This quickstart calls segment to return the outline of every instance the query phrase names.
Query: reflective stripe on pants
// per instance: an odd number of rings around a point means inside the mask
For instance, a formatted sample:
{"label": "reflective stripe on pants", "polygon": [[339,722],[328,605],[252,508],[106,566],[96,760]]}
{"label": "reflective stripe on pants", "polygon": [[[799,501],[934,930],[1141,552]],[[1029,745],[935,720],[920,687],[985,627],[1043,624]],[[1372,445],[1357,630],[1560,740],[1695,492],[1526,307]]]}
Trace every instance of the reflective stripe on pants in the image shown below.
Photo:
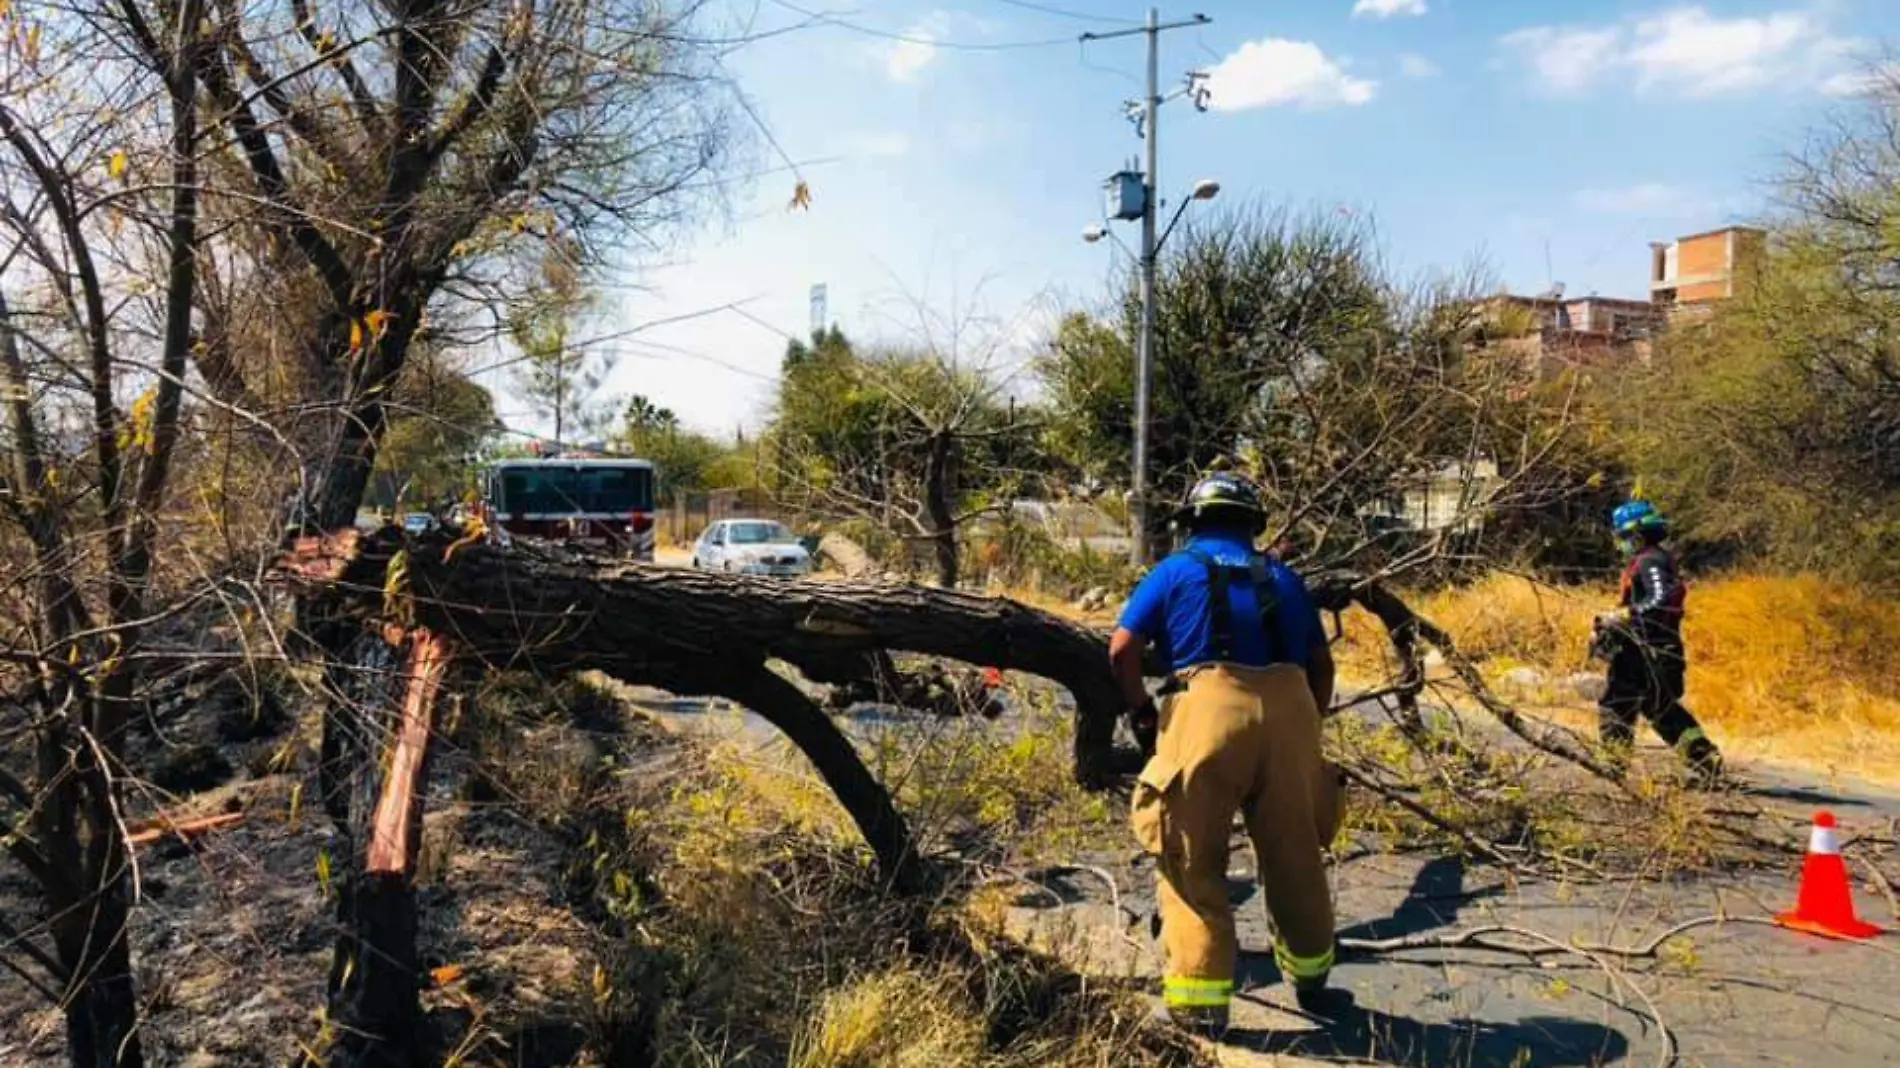
{"label": "reflective stripe on pants", "polygon": [[1226,1008],[1231,1001],[1234,985],[1231,980],[1211,980],[1176,977],[1171,976],[1165,980],[1164,993],[1166,1004],[1171,1008]]}
{"label": "reflective stripe on pants", "polygon": [[1283,941],[1276,940],[1275,949],[1276,961],[1285,977],[1297,987],[1308,987],[1323,986],[1335,963],[1335,949],[1329,946],[1325,952],[1316,955],[1302,956],[1293,953]]}

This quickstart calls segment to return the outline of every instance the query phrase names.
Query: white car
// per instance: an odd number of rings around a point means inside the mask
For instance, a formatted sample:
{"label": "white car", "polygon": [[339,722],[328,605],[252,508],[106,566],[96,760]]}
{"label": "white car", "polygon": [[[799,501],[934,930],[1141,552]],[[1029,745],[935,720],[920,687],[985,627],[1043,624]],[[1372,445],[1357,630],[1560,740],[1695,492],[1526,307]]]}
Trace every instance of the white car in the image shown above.
{"label": "white car", "polygon": [[778,522],[759,519],[729,519],[712,523],[694,545],[692,564],[695,568],[756,575],[795,577],[811,574],[813,567],[811,555],[790,530]]}

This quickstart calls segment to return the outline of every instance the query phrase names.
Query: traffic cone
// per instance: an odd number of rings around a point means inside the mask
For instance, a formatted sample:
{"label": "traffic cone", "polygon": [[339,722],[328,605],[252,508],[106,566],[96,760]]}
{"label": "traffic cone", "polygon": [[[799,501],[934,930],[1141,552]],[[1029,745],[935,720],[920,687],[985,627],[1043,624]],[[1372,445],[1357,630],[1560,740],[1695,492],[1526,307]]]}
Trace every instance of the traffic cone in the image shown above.
{"label": "traffic cone", "polygon": [[984,668],[983,675],[983,681],[986,687],[992,689],[1000,688],[1004,682],[1002,674],[998,668],[992,666]]}
{"label": "traffic cone", "polygon": [[1815,815],[1795,909],[1775,917],[1775,923],[1790,929],[1831,937],[1859,940],[1882,934],[1881,928],[1861,921],[1856,917],[1851,889],[1839,844],[1836,821],[1831,813],[1823,811]]}

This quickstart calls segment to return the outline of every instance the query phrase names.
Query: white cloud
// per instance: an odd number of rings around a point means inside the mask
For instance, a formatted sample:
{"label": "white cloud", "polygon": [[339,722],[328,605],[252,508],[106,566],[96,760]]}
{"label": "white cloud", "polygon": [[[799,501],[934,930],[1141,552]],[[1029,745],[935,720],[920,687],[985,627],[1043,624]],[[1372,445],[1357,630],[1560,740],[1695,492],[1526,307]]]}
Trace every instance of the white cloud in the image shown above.
{"label": "white cloud", "polygon": [[1900,63],[1887,63],[1864,69],[1846,71],[1832,75],[1821,83],[1820,90],[1826,95],[1838,97],[1854,97],[1867,95],[1892,86],[1900,86]]}
{"label": "white cloud", "polygon": [[1228,111],[1293,104],[1309,109],[1336,106],[1358,106],[1370,102],[1376,94],[1378,83],[1349,75],[1340,63],[1326,56],[1318,46],[1310,42],[1268,38],[1244,44],[1211,69],[1207,84],[1210,108]]}
{"label": "white cloud", "polygon": [[932,13],[902,34],[905,39],[892,43],[883,53],[886,74],[891,81],[901,83],[913,82],[920,72],[935,62],[939,50],[933,42],[943,37],[948,27],[949,17],[941,11]]}
{"label": "white cloud", "polygon": [[1370,17],[1380,19],[1385,19],[1397,16],[1422,16],[1428,12],[1427,0],[1357,0],[1352,10],[1353,17]]}
{"label": "white cloud", "polygon": [[1404,53],[1399,58],[1399,69],[1404,76],[1412,78],[1430,78],[1441,74],[1441,67],[1426,57],[1413,53]]}
{"label": "white cloud", "polygon": [[1823,21],[1812,13],[1791,10],[1750,17],[1720,18],[1699,6],[1683,6],[1596,26],[1537,26],[1517,31],[1502,37],[1502,44],[1526,61],[1549,90],[1572,93],[1612,79],[1631,79],[1638,92],[1669,91],[1692,97],[1704,97],[1749,90],[1772,84],[1818,87],[1833,81],[1830,76],[1857,43],[1832,35]]}
{"label": "white cloud", "polygon": [[1570,27],[1535,27],[1513,32],[1503,38],[1503,45],[1519,53],[1533,67],[1542,81],[1553,90],[1567,92],[1581,89],[1600,77],[1615,63],[1622,40],[1621,29],[1596,30]]}

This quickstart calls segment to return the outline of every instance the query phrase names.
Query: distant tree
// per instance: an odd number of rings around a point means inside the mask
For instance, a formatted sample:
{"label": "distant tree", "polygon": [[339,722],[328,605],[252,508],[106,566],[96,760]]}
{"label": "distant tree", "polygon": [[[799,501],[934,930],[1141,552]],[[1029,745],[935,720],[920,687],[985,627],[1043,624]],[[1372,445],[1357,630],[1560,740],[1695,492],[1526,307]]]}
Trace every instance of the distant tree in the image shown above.
{"label": "distant tree", "polygon": [[737,485],[740,469],[727,461],[734,448],[707,435],[683,428],[674,412],[653,402],[643,395],[635,395],[628,401],[620,441],[623,447],[641,457],[653,461],[659,473],[660,502],[671,505],[682,496]]}
{"label": "distant tree", "polygon": [[[1524,360],[1488,343],[1478,299],[1485,289],[1475,273],[1413,287],[1394,286],[1382,269],[1368,229],[1335,218],[1239,209],[1180,233],[1163,259],[1157,285],[1157,345],[1152,384],[1149,464],[1151,541],[1166,544],[1168,514],[1198,477],[1223,466],[1254,475],[1276,509],[1276,526],[1303,528],[1305,539],[1340,561],[1398,547],[1394,567],[1442,557],[1454,531],[1467,549],[1478,521],[1532,542],[1545,535],[1498,520],[1509,511],[1542,508],[1583,488],[1592,472],[1555,473],[1550,465],[1559,445],[1572,441],[1571,385],[1539,386]],[[1139,307],[1127,289],[1119,289],[1114,319],[1072,314],[1063,320],[1035,366],[1049,404],[1048,447],[1079,475],[1127,487],[1132,463],[1133,338]],[[1433,516],[1435,529],[1392,539],[1393,512],[1432,493],[1453,499],[1452,515]]]}
{"label": "distant tree", "polygon": [[670,409],[657,405],[644,395],[636,394],[629,398],[624,415],[626,431],[630,434],[672,430],[678,427],[678,417]]}
{"label": "distant tree", "polygon": [[544,287],[512,309],[508,321],[509,334],[522,359],[516,377],[517,389],[536,415],[552,426],[554,441],[564,444],[605,434],[612,421],[612,402],[599,396],[609,369],[603,355],[577,343],[572,335],[594,302],[583,289],[578,266],[579,250],[566,241],[550,241],[538,265]]}
{"label": "distant tree", "polygon": [[398,384],[394,404],[397,410],[378,456],[377,476],[372,485],[372,503],[393,508],[399,500],[425,505],[460,496],[472,488],[469,459],[484,450],[501,429],[490,392],[451,367],[439,355],[411,360]]}
{"label": "distant tree", "polygon": [[835,328],[807,344],[795,341],[788,346],[767,449],[773,461],[772,479],[782,501],[807,513],[868,521],[902,540],[929,544],[937,583],[952,588],[961,578],[960,536],[972,521],[1003,510],[1023,482],[1025,471],[998,461],[1009,453],[1001,445],[1030,438],[1034,427],[1016,418],[996,374],[1001,350],[994,338],[960,352],[958,343],[860,353]]}
{"label": "distant tree", "polygon": [[1794,568],[1822,570],[1856,578],[1900,582],[1900,321],[1900,75],[1889,72],[1874,79],[1866,95],[1789,162],[1781,184],[1783,214],[1772,222],[1763,258],[1742,275],[1738,297],[1717,308],[1707,322],[1682,324],[1660,341],[1649,372],[1624,381],[1611,397],[1617,432],[1645,486],[1675,512],[1686,533],[1706,547]]}

